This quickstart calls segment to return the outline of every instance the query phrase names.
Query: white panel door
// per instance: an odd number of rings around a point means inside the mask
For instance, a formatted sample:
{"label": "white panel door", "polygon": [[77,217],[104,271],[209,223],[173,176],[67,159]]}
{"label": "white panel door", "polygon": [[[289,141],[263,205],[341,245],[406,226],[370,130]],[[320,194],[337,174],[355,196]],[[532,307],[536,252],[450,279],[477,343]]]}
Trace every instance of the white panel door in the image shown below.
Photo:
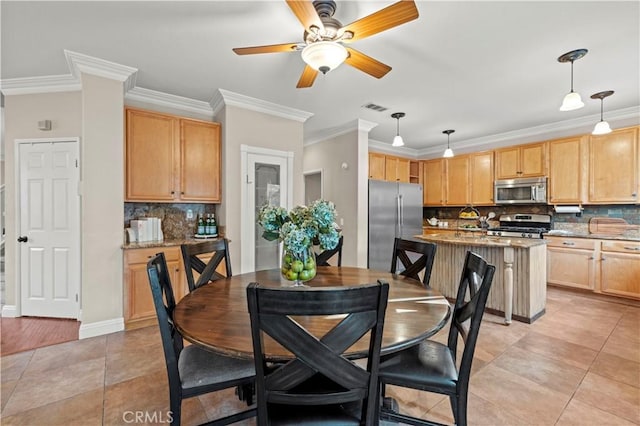
{"label": "white panel door", "polygon": [[21,315],[34,316],[68,318],[77,318],[79,311],[80,265],[80,198],[78,194],[79,175],[78,160],[78,141],[48,141],[19,143],[20,205],[20,232],[19,236],[20,256]]}

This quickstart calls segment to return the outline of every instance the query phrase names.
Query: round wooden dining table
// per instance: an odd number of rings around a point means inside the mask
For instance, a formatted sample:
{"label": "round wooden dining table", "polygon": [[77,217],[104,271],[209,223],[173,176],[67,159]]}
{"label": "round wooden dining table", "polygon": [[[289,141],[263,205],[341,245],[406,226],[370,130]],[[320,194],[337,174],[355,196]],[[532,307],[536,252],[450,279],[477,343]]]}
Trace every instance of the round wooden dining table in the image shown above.
{"label": "round wooden dining table", "polygon": [[[212,351],[240,358],[253,359],[253,350],[246,294],[246,288],[249,283],[256,282],[265,287],[291,287],[292,283],[282,278],[279,268],[237,275],[205,284],[184,297],[177,303],[174,313],[174,325],[186,340]],[[451,308],[447,300],[436,290],[424,287],[422,283],[413,279],[387,272],[362,268],[325,266],[317,268],[317,276],[303,287],[297,287],[303,291],[312,291],[326,287],[355,286],[369,284],[381,280],[389,283],[389,295],[385,318],[381,354],[388,354],[416,344],[440,331],[449,319]],[[321,331],[329,331],[340,318],[328,316],[315,317],[294,317],[305,328]],[[288,360],[292,356],[272,340],[265,339],[265,352],[272,361]],[[366,356],[368,349],[368,338],[362,340],[345,352],[346,356],[354,359]]]}

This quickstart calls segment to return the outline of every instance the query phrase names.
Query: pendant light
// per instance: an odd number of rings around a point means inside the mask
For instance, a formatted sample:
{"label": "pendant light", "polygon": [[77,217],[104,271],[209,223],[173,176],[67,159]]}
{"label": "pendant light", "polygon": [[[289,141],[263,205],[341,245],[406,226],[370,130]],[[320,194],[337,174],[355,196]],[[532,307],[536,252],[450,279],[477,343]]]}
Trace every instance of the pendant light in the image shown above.
{"label": "pendant light", "polygon": [[404,143],[402,138],[399,134],[399,119],[405,116],[405,113],[401,112],[398,112],[391,114],[391,117],[396,119],[397,121],[397,134],[394,138],[393,140],[392,147],[397,147],[404,146]]}
{"label": "pendant light", "polygon": [[581,98],[579,93],[574,92],[573,87],[573,65],[574,61],[579,59],[586,55],[588,51],[587,49],[578,49],[566,53],[562,55],[557,60],[562,63],[569,62],[571,63],[571,90],[564,98],[561,106],[559,111],[569,111],[578,109],[583,107],[584,105]]}
{"label": "pendant light", "polygon": [[455,130],[450,129],[442,132],[443,134],[447,134],[447,147],[443,155],[444,158],[450,158],[454,156],[454,154],[451,148],[450,147],[450,134],[455,132]]}
{"label": "pendant light", "polygon": [[611,133],[611,129],[608,122],[603,119],[603,99],[614,94],[614,91],[608,90],[610,91],[605,91],[596,93],[590,96],[592,100],[593,99],[600,99],[601,103],[601,119],[595,126],[592,133],[594,135],[601,135]]}

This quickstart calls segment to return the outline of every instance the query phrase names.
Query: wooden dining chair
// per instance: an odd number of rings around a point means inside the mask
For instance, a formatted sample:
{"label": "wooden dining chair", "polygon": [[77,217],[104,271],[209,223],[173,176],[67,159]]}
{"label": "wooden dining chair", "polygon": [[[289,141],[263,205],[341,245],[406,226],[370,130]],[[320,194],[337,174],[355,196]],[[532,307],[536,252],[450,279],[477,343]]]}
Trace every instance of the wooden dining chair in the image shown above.
{"label": "wooden dining chair", "polygon": [[[428,287],[437,247],[435,243],[421,242],[395,238],[394,245],[391,268],[390,272],[395,274],[398,267],[398,262],[402,263],[404,269],[399,274],[424,282],[422,283]],[[423,277],[421,281],[419,274],[423,271]]]}
{"label": "wooden dining chair", "polygon": [[[182,337],[174,326],[173,317],[175,306],[175,300],[164,254],[160,252],[147,263],[147,271],[161,335],[169,384],[170,408],[172,416],[171,425],[181,425],[181,404],[183,399],[193,397],[228,388],[239,386],[252,387],[254,383],[255,373],[253,362],[218,354],[202,349],[194,344],[184,347]],[[212,421],[209,425],[225,425],[255,416],[256,411],[255,407]]]}
{"label": "wooden dining chair", "polygon": [[[252,282],[247,288],[247,297],[250,316],[256,373],[257,421],[259,426],[284,424],[289,425],[376,425],[378,420],[377,376],[385,311],[387,303],[389,284],[378,282],[377,284],[355,287],[335,287],[319,289],[267,288]],[[295,316],[331,316],[336,318],[335,326],[324,335],[301,325],[302,319],[296,321]],[[264,345],[266,339],[273,340],[293,354],[293,360],[277,363],[269,362],[265,354]],[[368,342],[366,369],[344,356],[344,352],[364,337]]]}
{"label": "wooden dining chair", "polygon": [[[182,256],[189,289],[190,292],[208,282],[232,276],[231,264],[227,238],[222,239],[202,242],[193,244],[182,244],[181,247]],[[216,270],[222,261],[224,259],[225,265],[226,275],[223,275]],[[207,264],[199,257],[210,253],[213,255]],[[199,274],[197,280],[194,279],[194,271]]]}
{"label": "wooden dining chair", "polygon": [[[459,426],[467,426],[467,399],[470,375],[474,352],[487,299],[496,267],[488,264],[481,256],[471,252],[467,252],[453,311],[449,332],[447,345],[429,340],[385,357],[380,366],[379,378],[383,399],[385,395],[385,385],[392,385],[448,395],[450,399],[455,424]],[[405,415],[383,407],[380,418],[415,425],[433,425],[438,423]],[[464,344],[459,366],[457,362],[457,346],[460,337]]]}
{"label": "wooden dining chair", "polygon": [[325,250],[320,253],[316,254],[316,266],[332,266],[327,262],[337,254],[338,257],[336,266],[341,266],[342,258],[343,236],[340,236],[337,246],[333,249],[329,250]]}

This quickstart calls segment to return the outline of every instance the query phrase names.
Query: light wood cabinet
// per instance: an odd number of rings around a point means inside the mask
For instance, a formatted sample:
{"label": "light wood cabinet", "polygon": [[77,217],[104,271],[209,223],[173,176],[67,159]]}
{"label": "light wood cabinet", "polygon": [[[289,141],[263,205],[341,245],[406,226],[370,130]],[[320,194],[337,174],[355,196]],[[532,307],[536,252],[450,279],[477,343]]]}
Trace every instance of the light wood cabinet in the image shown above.
{"label": "light wood cabinet", "polygon": [[181,261],[180,247],[156,247],[150,248],[125,250],[124,255],[124,319],[126,328],[135,328],[152,324],[156,319],[156,315],[146,268],[147,262],[159,252],[164,252],[176,300],[180,300],[188,291]]}
{"label": "light wood cabinet", "polygon": [[369,179],[384,180],[385,178],[385,155],[378,153],[371,152],[368,154],[369,160]]}
{"label": "light wood cabinet", "polygon": [[548,141],[549,163],[548,198],[548,202],[552,204],[582,203],[584,199],[583,191],[587,166],[586,161],[586,138],[582,137],[568,138]]}
{"label": "light wood cabinet", "polygon": [[640,299],[640,242],[636,241],[616,240],[603,240],[587,238],[574,238],[546,236],[547,244],[547,282],[551,284],[582,289],[604,294],[636,299]]}
{"label": "light wood cabinet", "polygon": [[164,202],[220,202],[221,186],[221,158],[220,125],[216,123],[190,119],[138,109],[126,108],[125,180],[125,197],[127,201]]}
{"label": "light wood cabinet", "polygon": [[638,199],[640,166],[638,142],[638,127],[618,130],[606,135],[596,136],[590,135],[589,140],[589,202],[594,204],[603,203],[637,203]]}
{"label": "light wood cabinet", "polygon": [[601,284],[600,289],[602,293],[628,297],[640,299],[640,242],[622,241],[602,241],[600,257],[600,280]]}
{"label": "light wood cabinet", "polygon": [[471,190],[470,203],[475,206],[484,205],[494,205],[494,154],[492,150],[488,152],[482,152],[474,153],[469,155],[469,164],[470,170],[469,177]]}
{"label": "light wood cabinet", "polygon": [[542,143],[529,144],[500,149],[495,151],[495,173],[496,179],[506,179],[530,177],[544,176],[546,173],[546,145],[543,141]]}
{"label": "light wood cabinet", "polygon": [[422,162],[418,161],[410,161],[409,164],[409,182],[412,183],[418,183],[416,184],[422,183]]}
{"label": "light wood cabinet", "polygon": [[390,181],[395,181],[408,183],[409,181],[410,160],[405,158],[390,156],[387,155],[385,158],[385,180]]}
{"label": "light wood cabinet", "polygon": [[469,157],[466,155],[460,155],[446,159],[445,199],[444,204],[454,206],[464,206],[468,204],[470,199]]}
{"label": "light wood cabinet", "polygon": [[445,163],[444,159],[436,159],[434,160],[428,160],[423,162],[423,197],[424,205],[432,205],[436,206],[443,205],[445,201],[444,193],[445,189],[444,181],[445,179]]}
{"label": "light wood cabinet", "polygon": [[596,244],[595,240],[573,238],[547,237],[548,241],[547,246],[547,282],[549,283],[572,287],[590,290],[595,290],[596,266],[596,260],[595,256]]}

